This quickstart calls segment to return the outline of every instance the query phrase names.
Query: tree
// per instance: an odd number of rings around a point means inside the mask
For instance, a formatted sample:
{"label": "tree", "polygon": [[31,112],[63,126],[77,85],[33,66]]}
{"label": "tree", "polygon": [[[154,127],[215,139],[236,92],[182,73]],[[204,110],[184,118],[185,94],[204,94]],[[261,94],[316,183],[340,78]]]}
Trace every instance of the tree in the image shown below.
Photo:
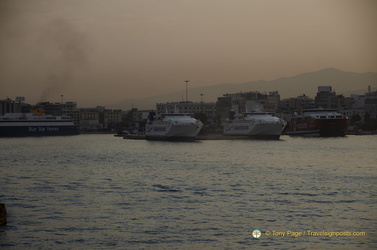
{"label": "tree", "polygon": [[357,122],[361,121],[361,118],[359,114],[356,114],[352,115],[350,122],[353,124]]}
{"label": "tree", "polygon": [[203,113],[195,113],[194,116],[194,118],[199,120],[204,124],[208,119],[208,117]]}
{"label": "tree", "polygon": [[365,112],[364,117],[364,121],[366,122],[370,121],[371,115],[367,112]]}

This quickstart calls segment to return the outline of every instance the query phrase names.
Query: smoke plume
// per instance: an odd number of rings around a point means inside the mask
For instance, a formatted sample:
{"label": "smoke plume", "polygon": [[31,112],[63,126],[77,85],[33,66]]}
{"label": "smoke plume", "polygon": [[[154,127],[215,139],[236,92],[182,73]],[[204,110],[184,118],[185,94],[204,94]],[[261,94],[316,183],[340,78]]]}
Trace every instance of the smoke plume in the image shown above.
{"label": "smoke plume", "polygon": [[61,96],[62,92],[70,87],[77,73],[83,70],[83,66],[88,62],[88,56],[87,52],[88,46],[88,41],[83,33],[79,32],[73,25],[73,24],[64,19],[53,19],[42,32],[40,41],[43,45],[42,52],[42,58],[48,62],[47,71],[45,81],[45,88],[42,93],[40,101],[46,101],[53,96]]}

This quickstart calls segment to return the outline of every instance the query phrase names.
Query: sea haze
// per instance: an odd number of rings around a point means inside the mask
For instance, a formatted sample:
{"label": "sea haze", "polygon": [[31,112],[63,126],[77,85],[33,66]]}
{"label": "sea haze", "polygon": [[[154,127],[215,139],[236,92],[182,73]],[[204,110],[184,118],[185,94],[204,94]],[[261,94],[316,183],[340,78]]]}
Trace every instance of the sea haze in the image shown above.
{"label": "sea haze", "polygon": [[[377,219],[375,214],[377,201],[377,181],[376,158],[377,136],[348,136],[340,138],[295,138],[283,136],[278,141],[236,140],[181,142],[166,142],[124,139],[110,135],[78,135],[80,136],[25,138],[0,138],[1,175],[0,202],[6,203],[8,214],[8,225],[0,228],[0,247],[8,249],[181,249],[254,249],[262,246],[283,249],[373,248],[377,248]],[[362,236],[333,237],[325,236],[267,236],[266,232],[364,232]],[[260,239],[253,238],[252,233],[256,228],[262,232]]]}

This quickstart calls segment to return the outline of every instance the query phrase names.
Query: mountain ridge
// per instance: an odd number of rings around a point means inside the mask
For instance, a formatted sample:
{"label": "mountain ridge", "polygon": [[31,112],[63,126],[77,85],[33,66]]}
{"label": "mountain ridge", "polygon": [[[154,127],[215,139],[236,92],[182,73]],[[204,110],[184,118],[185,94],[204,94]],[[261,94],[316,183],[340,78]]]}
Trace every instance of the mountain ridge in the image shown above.
{"label": "mountain ridge", "polygon": [[[202,96],[204,102],[216,102],[218,97],[231,93],[254,91],[265,92],[278,91],[282,99],[286,98],[295,97],[304,94],[312,98],[316,95],[318,86],[332,86],[333,90],[338,94],[342,94],[348,96],[351,94],[363,94],[367,92],[368,86],[371,86],[373,91],[377,89],[377,73],[372,72],[360,73],[348,72],[338,69],[330,67],[313,72],[307,72],[288,77],[282,77],[269,81],[261,80],[239,83],[225,83],[189,89],[189,100],[196,102],[200,101]],[[177,91],[165,94],[136,99],[128,99],[108,106],[111,108],[120,108],[126,110],[135,107],[139,109],[155,109],[155,103],[174,102],[182,101],[183,91]]]}

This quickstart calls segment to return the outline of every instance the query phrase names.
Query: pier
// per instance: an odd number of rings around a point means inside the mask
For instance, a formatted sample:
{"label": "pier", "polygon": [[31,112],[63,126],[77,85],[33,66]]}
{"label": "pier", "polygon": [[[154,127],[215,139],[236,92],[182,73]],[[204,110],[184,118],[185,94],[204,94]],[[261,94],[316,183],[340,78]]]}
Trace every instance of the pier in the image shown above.
{"label": "pier", "polygon": [[[270,140],[273,139],[277,140],[280,139],[275,136],[270,138],[265,136],[260,138],[257,137],[245,136],[225,135],[219,134],[210,134],[206,135],[199,135],[194,139],[198,141],[203,140],[241,140],[260,139]],[[117,137],[123,137],[123,139],[138,140],[146,140],[146,136],[143,134],[129,134],[127,135],[114,135]]]}

